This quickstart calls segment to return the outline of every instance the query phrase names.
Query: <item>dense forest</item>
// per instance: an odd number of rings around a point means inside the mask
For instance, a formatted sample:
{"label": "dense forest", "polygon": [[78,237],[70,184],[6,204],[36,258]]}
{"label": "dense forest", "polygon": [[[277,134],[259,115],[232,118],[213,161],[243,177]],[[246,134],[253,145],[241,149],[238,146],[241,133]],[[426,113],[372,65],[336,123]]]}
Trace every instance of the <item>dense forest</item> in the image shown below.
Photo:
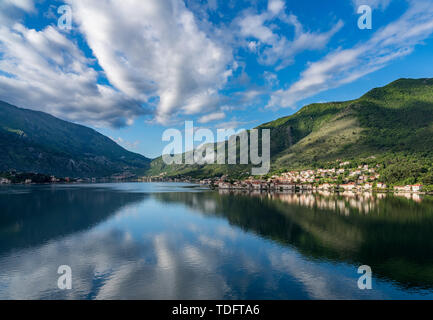
{"label": "dense forest", "polygon": [[[374,89],[358,99],[343,102],[318,103],[305,106],[294,114],[259,126],[258,129],[271,129],[271,170],[268,176],[286,171],[299,169],[336,167],[340,161],[349,161],[353,169],[362,163],[377,166],[382,181],[391,185],[421,183],[425,185],[433,185],[433,79],[399,79],[384,87]],[[234,178],[248,177],[250,165],[165,165],[160,157],[154,160],[148,173],[150,175],[164,174],[170,176],[212,177],[226,174]]]}

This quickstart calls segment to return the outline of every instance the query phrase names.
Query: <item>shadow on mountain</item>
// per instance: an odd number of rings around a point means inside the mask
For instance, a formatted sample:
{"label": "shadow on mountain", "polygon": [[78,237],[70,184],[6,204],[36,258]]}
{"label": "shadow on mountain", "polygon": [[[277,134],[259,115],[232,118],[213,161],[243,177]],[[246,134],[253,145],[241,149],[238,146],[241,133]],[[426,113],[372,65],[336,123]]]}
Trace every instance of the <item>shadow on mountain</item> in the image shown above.
{"label": "shadow on mountain", "polygon": [[404,288],[433,289],[433,198],[427,197],[418,202],[400,197],[388,196],[380,199],[372,195],[347,197],[335,195],[304,194],[262,195],[253,196],[244,194],[221,194],[214,193],[198,193],[154,194],[155,199],[168,203],[177,202],[185,204],[206,214],[224,218],[232,225],[287,246],[292,246],[309,259],[351,264],[358,266],[365,264],[371,266],[375,276],[389,280]]}
{"label": "shadow on mountain", "polygon": [[129,193],[116,191],[108,188],[82,187],[78,188],[70,187],[55,187],[37,188],[18,186],[0,194],[0,255],[14,249],[35,246],[51,240],[88,229],[104,221],[124,207],[141,201],[149,196],[141,193]]}

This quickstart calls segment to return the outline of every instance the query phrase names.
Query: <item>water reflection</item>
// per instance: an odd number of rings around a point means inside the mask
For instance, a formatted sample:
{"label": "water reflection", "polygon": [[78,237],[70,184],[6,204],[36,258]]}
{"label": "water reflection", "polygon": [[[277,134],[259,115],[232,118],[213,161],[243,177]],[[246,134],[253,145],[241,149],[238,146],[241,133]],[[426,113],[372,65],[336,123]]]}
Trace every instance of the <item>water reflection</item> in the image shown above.
{"label": "water reflection", "polygon": [[32,187],[14,186],[7,189],[1,188],[0,201],[1,214],[0,219],[0,255],[5,251],[37,245],[58,237],[86,230],[108,218],[123,207],[142,201],[148,195],[140,193],[128,193],[100,187],[63,188],[54,186],[40,187]]}
{"label": "water reflection", "polygon": [[349,263],[354,265],[369,264],[375,271],[376,275],[390,281],[396,282],[404,288],[421,288],[431,290],[433,286],[433,200],[431,196],[425,196],[422,202],[415,202],[404,197],[366,194],[349,196],[345,195],[316,193],[301,194],[297,193],[283,194],[253,193],[251,194],[219,192],[221,194],[209,193],[201,195],[177,194],[154,195],[165,202],[182,202],[203,213],[225,217],[232,224],[287,246],[293,246],[304,255],[315,259]]}
{"label": "water reflection", "polygon": [[339,193],[325,191],[309,192],[276,192],[249,191],[233,190],[225,190],[223,189],[218,191],[220,195],[247,195],[251,197],[266,197],[272,199],[277,199],[289,203],[311,208],[313,207],[317,207],[321,209],[329,209],[349,216],[351,209],[357,209],[358,212],[367,213],[376,208],[377,204],[383,199],[389,196],[396,197],[400,197],[420,203],[425,197],[425,195],[414,193],[398,193],[394,194],[365,192],[361,193],[358,192],[346,191]]}
{"label": "water reflection", "polygon": [[[431,236],[433,229],[433,200],[427,197],[418,202],[401,197],[386,196],[381,199],[373,195],[352,196],[317,194],[258,194],[252,195],[201,191],[183,186],[137,184],[67,187],[63,188],[40,187],[11,189],[0,193],[0,205],[3,209],[0,222],[0,299],[41,299],[45,298],[68,299],[304,299],[391,298],[433,297],[433,246]],[[377,278],[372,291],[360,291],[356,284],[358,276],[355,269],[362,264],[370,264]],[[57,289],[57,267],[63,264],[71,265],[73,272],[73,291],[61,291]]]}

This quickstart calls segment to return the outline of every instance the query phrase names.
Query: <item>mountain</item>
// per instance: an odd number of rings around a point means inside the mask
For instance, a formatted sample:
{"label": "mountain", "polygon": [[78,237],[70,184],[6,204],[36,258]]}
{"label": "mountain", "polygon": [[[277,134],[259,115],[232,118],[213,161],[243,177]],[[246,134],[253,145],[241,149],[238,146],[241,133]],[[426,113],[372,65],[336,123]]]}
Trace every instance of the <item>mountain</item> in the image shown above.
{"label": "mountain", "polygon": [[[355,164],[359,162],[372,162],[381,166],[383,174],[387,176],[390,183],[410,178],[417,180],[427,177],[433,181],[433,173],[431,169],[433,162],[433,79],[399,79],[384,87],[374,89],[358,99],[344,102],[317,103],[305,106],[294,114],[259,126],[258,129],[271,129],[271,173],[294,169],[324,167],[334,165],[336,161],[350,160]],[[249,170],[249,166],[239,165],[213,165],[195,166],[178,165],[166,166],[159,157],[152,162],[149,174],[154,174],[164,172],[168,175],[186,175],[200,177],[227,174],[237,177],[244,175]]]}
{"label": "mountain", "polygon": [[64,121],[42,112],[18,108],[0,100],[0,172],[14,169],[18,171],[50,174],[62,177],[104,177],[127,172],[142,174],[148,169],[150,160],[143,156],[126,150],[107,137],[87,127]]}

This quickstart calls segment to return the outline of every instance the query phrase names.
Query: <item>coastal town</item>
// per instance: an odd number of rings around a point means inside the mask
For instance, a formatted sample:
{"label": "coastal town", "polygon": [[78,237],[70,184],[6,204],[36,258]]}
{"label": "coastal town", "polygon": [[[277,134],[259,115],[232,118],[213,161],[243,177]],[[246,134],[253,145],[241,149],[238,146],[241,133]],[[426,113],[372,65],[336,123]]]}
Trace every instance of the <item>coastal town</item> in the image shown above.
{"label": "coastal town", "polygon": [[0,172],[0,184],[54,184],[61,183],[59,184],[70,183],[102,183],[113,182],[136,181],[138,182],[142,180],[130,172],[125,172],[111,175],[113,176],[99,178],[91,177],[58,177],[53,175],[49,175],[38,173],[19,172],[14,169],[12,169],[6,172]]}
{"label": "coastal town", "polygon": [[418,193],[423,192],[423,186],[419,184],[414,185],[396,186],[390,187],[380,180],[381,176],[377,171],[377,167],[369,167],[369,165],[362,165],[355,168],[347,168],[350,162],[341,162],[339,168],[322,169],[324,168],[296,171],[289,171],[278,175],[274,175],[267,179],[257,179],[253,177],[243,180],[230,181],[226,175],[218,179],[202,179],[199,184],[208,185],[223,190],[245,190],[282,191],[344,191],[361,192],[378,191],[387,192],[391,191],[398,192],[409,192]]}
{"label": "coastal town", "polygon": [[97,182],[97,179],[93,178],[79,178],[61,177],[57,177],[53,175],[48,175],[37,173],[30,173],[18,172],[15,170],[10,170],[6,172],[0,172],[0,184],[45,184],[68,183],[86,183]]}
{"label": "coastal town", "polygon": [[263,178],[251,177],[241,180],[233,179],[226,175],[219,177],[210,178],[198,180],[188,177],[167,177],[163,174],[151,177],[146,176],[142,177],[138,177],[131,174],[119,176],[116,175],[106,179],[86,178],[61,178],[39,174],[10,172],[6,174],[0,175],[0,184],[70,183],[89,183],[114,181],[157,182],[183,182],[196,183],[210,187],[211,189],[228,190],[270,191],[277,192],[314,191],[347,192],[371,192],[422,193],[425,191],[422,184],[395,186],[389,186],[381,180],[381,175],[377,172],[378,166],[361,165],[355,168],[350,168],[350,162],[341,162],[337,168],[323,168],[293,171],[289,171],[273,175],[265,179]]}

